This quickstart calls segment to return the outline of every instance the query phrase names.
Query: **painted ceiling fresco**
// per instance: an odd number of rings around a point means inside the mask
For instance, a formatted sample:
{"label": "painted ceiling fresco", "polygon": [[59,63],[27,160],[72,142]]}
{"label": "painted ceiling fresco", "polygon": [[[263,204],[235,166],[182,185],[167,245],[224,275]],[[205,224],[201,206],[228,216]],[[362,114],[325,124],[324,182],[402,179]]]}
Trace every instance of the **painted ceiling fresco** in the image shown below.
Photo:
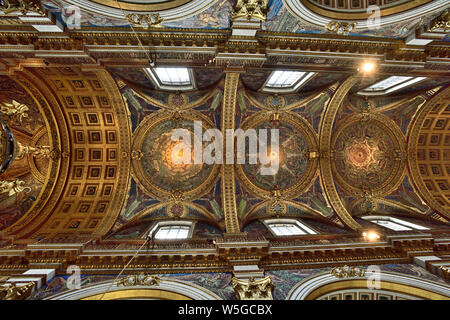
{"label": "painted ceiling fresco", "polygon": [[[251,70],[242,76],[242,82],[238,89],[236,122],[242,129],[280,129],[279,172],[273,176],[260,175],[262,164],[237,166],[238,178],[236,182],[237,209],[240,222],[252,235],[271,235],[265,226],[256,222],[260,219],[277,216],[300,218],[313,228],[321,232],[339,234],[346,230],[325,199],[312,152],[317,148],[317,135],[324,104],[328,103],[337,87],[346,77],[342,74],[327,75],[320,73],[313,79],[321,80],[316,83],[312,80],[308,90],[290,94],[274,95],[252,90],[245,82],[256,74]],[[212,167],[207,165],[173,165],[167,155],[171,150],[171,142],[167,140],[167,134],[175,127],[185,124],[187,130],[193,134],[191,124],[173,116],[158,118],[158,114],[177,105],[189,109],[189,105],[194,106],[186,120],[199,111],[211,125],[220,128],[220,113],[223,85],[222,74],[213,69],[204,71],[198,79],[209,78],[207,74],[216,74],[216,78],[202,86],[210,89],[179,95],[154,90],[153,86],[147,86],[139,70],[112,70],[120,84],[123,79],[135,89],[123,83],[121,90],[130,110],[135,138],[142,136],[142,153],[139,166],[146,169],[140,174],[134,174],[128,200],[111,234],[112,239],[140,237],[152,224],[152,220],[170,217],[184,217],[206,222],[211,230],[198,233],[213,236],[224,231],[220,180],[211,179]],[[405,172],[405,162],[400,159],[405,152],[405,134],[410,120],[417,106],[431,97],[435,89],[428,94],[422,91],[413,96],[407,91],[392,97],[388,95],[366,99],[356,94],[350,94],[336,117],[336,129],[332,142],[334,150],[333,170],[341,199],[351,213],[356,216],[372,213],[385,214],[397,213],[421,218],[433,224],[443,220],[431,210],[414,191]],[[274,119],[269,116],[273,110],[284,110],[293,114],[287,118]],[[364,117],[365,108],[374,108],[382,111],[374,116]],[[177,199],[177,189],[186,195],[184,200]],[[143,136],[140,127],[147,128]],[[278,190],[284,196],[277,199]],[[196,69],[197,75],[202,73],[201,69]],[[266,79],[267,72],[260,76]],[[437,83],[432,81],[426,87]],[[152,127],[146,123],[156,123]],[[199,189],[202,184],[205,189]]]}

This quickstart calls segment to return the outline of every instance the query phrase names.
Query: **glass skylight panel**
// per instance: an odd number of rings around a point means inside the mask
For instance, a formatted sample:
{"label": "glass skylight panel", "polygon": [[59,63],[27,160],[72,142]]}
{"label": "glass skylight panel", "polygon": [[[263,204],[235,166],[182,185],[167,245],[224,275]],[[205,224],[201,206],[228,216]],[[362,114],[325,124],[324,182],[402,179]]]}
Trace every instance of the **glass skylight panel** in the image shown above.
{"label": "glass skylight panel", "polygon": [[405,221],[392,217],[390,217],[390,220],[397,223],[401,224],[405,226],[410,227],[414,229],[421,230],[429,230],[429,228],[425,227],[412,223]]}
{"label": "glass skylight panel", "polygon": [[266,86],[271,87],[285,88],[294,86],[299,79],[306,74],[304,73],[306,72],[290,71],[281,71],[279,70],[272,73],[266,85]]}
{"label": "glass skylight panel", "polygon": [[404,76],[391,76],[372,85],[365,89],[365,91],[383,91],[413,78],[414,77]]}
{"label": "glass skylight panel", "polygon": [[187,68],[160,67],[158,67],[154,69],[161,83],[161,84],[170,85],[188,85],[191,83],[190,80],[189,73]]}
{"label": "glass skylight panel", "polygon": [[155,239],[161,240],[174,239],[184,239],[188,237],[188,235],[190,227],[188,226],[164,226],[160,228],[159,228],[155,236]]}
{"label": "glass skylight panel", "polygon": [[395,231],[406,231],[413,230],[410,228],[397,223],[387,220],[372,220],[370,221],[379,225]]}
{"label": "glass skylight panel", "polygon": [[307,234],[296,225],[294,224],[270,224],[270,227],[274,233],[278,236],[283,236],[300,235]]}

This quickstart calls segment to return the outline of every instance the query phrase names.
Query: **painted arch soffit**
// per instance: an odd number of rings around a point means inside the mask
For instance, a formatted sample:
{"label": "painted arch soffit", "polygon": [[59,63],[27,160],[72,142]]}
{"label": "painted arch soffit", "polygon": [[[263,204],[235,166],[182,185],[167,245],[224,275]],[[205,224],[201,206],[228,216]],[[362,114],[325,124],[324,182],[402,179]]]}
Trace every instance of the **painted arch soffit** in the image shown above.
{"label": "painted arch soffit", "polygon": [[145,14],[148,13],[158,13],[161,18],[165,21],[179,20],[189,17],[207,9],[216,2],[213,0],[172,0],[168,1],[158,0],[133,0],[129,1],[117,0],[65,0],[60,3],[70,5],[74,5],[93,13],[117,19],[127,20],[124,14],[131,13]]}
{"label": "painted arch soffit", "polygon": [[[367,11],[367,6],[365,9],[357,8],[349,9],[338,11],[336,9],[319,6],[312,1],[308,0],[285,0],[284,3],[289,11],[298,18],[306,21],[315,25],[324,26],[328,25],[331,21],[351,21],[356,23],[356,30],[370,29],[371,18],[373,15],[373,11]],[[380,11],[380,17],[379,26],[381,27],[392,24],[417,18],[417,19],[431,14],[437,11],[445,9],[448,5],[448,0],[442,0],[431,1],[427,0],[421,0],[419,1],[411,1],[405,2],[397,1],[399,4],[395,6],[383,6],[379,7]],[[350,1],[341,1],[345,3]],[[360,6],[361,1],[358,1]]]}

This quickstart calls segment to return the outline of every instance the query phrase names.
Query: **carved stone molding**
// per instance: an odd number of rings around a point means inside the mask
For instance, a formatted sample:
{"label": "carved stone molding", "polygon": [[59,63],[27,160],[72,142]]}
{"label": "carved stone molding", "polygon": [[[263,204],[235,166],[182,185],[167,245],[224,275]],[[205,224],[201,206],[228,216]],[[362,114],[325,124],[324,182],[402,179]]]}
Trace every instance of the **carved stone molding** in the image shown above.
{"label": "carved stone molding", "polygon": [[272,300],[272,292],[274,288],[271,278],[268,276],[264,278],[256,280],[252,277],[247,281],[235,278],[232,279],[232,285],[236,295],[239,300]]}

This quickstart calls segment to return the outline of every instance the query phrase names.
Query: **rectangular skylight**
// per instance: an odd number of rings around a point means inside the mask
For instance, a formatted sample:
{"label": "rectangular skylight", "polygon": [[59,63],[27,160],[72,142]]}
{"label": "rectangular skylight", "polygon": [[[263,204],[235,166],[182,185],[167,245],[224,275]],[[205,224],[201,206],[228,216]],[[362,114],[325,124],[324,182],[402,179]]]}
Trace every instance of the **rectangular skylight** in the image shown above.
{"label": "rectangular skylight", "polygon": [[282,236],[301,235],[307,234],[297,226],[294,224],[270,224],[270,227],[274,233],[278,236]]}
{"label": "rectangular skylight", "polygon": [[191,229],[187,226],[165,226],[160,228],[157,232],[155,236],[155,239],[161,240],[170,239],[184,239],[188,237],[189,229]]}
{"label": "rectangular skylight", "polygon": [[370,91],[368,90],[375,91],[381,91],[386,90],[396,85],[404,82],[413,78],[414,77],[404,76],[391,76],[372,85],[365,89],[365,90]]}
{"label": "rectangular skylight", "polygon": [[390,229],[396,231],[407,231],[412,230],[411,228],[407,227],[391,221],[385,220],[371,220],[371,222],[373,222],[379,225]]}
{"label": "rectangular skylight", "polygon": [[390,93],[411,85],[427,78],[423,77],[399,76],[390,76],[368,87],[360,92],[360,94],[374,95],[378,95]]}
{"label": "rectangular skylight", "polygon": [[272,73],[267,83],[266,82],[266,86],[270,87],[283,88],[290,87],[294,86],[301,77],[305,75],[305,72],[293,71],[283,71],[277,70]]}
{"label": "rectangular skylight", "polygon": [[188,69],[183,67],[158,67],[154,69],[161,83],[165,85],[188,85],[191,83],[190,80]]}

